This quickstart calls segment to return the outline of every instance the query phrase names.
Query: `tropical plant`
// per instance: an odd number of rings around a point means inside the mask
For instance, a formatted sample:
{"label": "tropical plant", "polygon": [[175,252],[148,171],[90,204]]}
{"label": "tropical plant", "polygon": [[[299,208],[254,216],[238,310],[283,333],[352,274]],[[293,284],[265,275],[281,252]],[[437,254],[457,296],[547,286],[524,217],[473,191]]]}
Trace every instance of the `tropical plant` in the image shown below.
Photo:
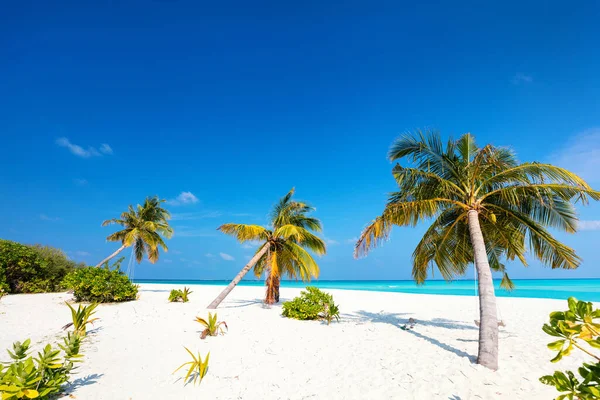
{"label": "tropical plant", "polygon": [[138,204],[135,208],[130,204],[128,211],[122,213],[119,219],[114,218],[103,222],[102,226],[113,224],[122,225],[123,229],[112,234],[107,237],[108,241],[117,241],[123,243],[119,249],[96,265],[99,267],[117,255],[127,247],[134,246],[134,252],[137,262],[140,263],[146,254],[150,263],[155,263],[159,258],[159,246],[165,251],[169,251],[161,235],[168,239],[173,235],[173,230],[169,225],[168,220],[171,218],[169,212],[161,206],[165,201],[155,197],[147,197],[143,205]]}
{"label": "tropical plant", "polygon": [[124,258],[120,258],[110,268],[106,262],[103,268],[89,267],[77,269],[66,276],[63,283],[64,287],[73,290],[73,294],[77,302],[94,302],[98,303],[130,301],[137,299],[138,289],[138,285],[133,284],[125,274],[120,269],[120,264]]}
{"label": "tropical plant", "polygon": [[202,357],[198,351],[197,356],[192,353],[187,347],[184,347],[187,352],[191,355],[192,361],[187,362],[183,364],[174,371],[173,374],[182,368],[188,366],[190,366],[184,380],[185,383],[189,383],[190,377],[193,376],[193,381],[195,386],[197,380],[200,384],[208,371],[208,366],[210,351],[203,362]]}
{"label": "tropical plant", "polygon": [[208,336],[217,336],[220,334],[224,334],[223,328],[220,326],[224,325],[227,330],[228,328],[226,322],[222,321],[217,322],[217,312],[214,315],[209,312],[207,320],[199,317],[196,317],[195,321],[201,324],[204,328],[201,334],[201,339],[205,339]]}
{"label": "tropical plant", "polygon": [[7,293],[31,293],[54,292],[63,290],[62,281],[65,275],[76,268],[82,266],[71,260],[59,249],[38,245],[29,246],[6,240],[0,240],[0,289]]}
{"label": "tropical plant", "polygon": [[334,319],[339,320],[339,307],[334,303],[332,295],[324,292],[317,288],[309,286],[301,292],[299,296],[290,301],[284,302],[282,308],[282,316],[300,320],[313,320],[322,319],[326,320],[328,325]]}
{"label": "tropical plant", "polygon": [[561,312],[551,312],[549,323],[543,325],[543,330],[549,335],[560,339],[548,344],[548,348],[559,353],[550,361],[557,362],[564,356],[569,355],[575,348],[585,353],[593,359],[594,363],[585,363],[577,370],[582,380],[577,379],[572,371],[555,371],[553,375],[542,376],[540,382],[555,387],[561,394],[555,400],[572,399],[591,400],[600,398],[600,354],[593,354],[592,349],[600,349],[600,309],[594,309],[591,302],[579,301],[572,296],[568,300],[568,310]]}
{"label": "tropical plant", "polygon": [[391,194],[383,213],[365,228],[356,245],[355,256],[364,255],[383,240],[387,239],[393,226],[415,226],[420,220],[433,222],[413,252],[413,277],[419,284],[423,284],[434,264],[447,281],[465,273],[469,264],[474,262],[478,277],[480,312],[480,326],[478,363],[492,369],[498,367],[498,326],[496,304],[491,269],[503,274],[502,287],[513,287],[502,261],[517,259],[526,266],[525,252],[527,242],[533,256],[553,268],[577,268],[581,261],[575,251],[553,237],[547,228],[573,233],[577,228],[577,217],[572,201],[588,202],[589,198],[600,200],[600,192],[595,191],[580,177],[562,168],[536,162],[518,163],[512,150],[489,145],[479,148],[471,134],[465,134],[457,140],[448,140],[445,149],[437,132],[418,132],[413,135],[407,133],[394,142],[388,154],[390,160],[407,160],[411,166],[396,165],[392,172],[400,190]]}
{"label": "tropical plant", "polygon": [[323,240],[315,235],[311,231],[320,232],[322,228],[321,223],[318,219],[306,215],[315,209],[304,202],[291,200],[295,189],[291,189],[274,207],[270,216],[270,227],[266,228],[262,226],[230,223],[222,225],[217,229],[224,233],[233,236],[240,242],[261,242],[259,247],[252,258],[234,279],[207,308],[215,309],[254,265],[256,277],[266,273],[266,292],[265,303],[273,304],[279,301],[279,294],[280,278],[284,275],[296,279],[300,278],[304,281],[310,281],[311,277],[319,277],[319,267],[307,249],[318,255],[326,254],[326,246]]}
{"label": "tropical plant", "polygon": [[63,326],[63,330],[73,327],[75,336],[86,336],[87,330],[87,325],[92,324],[100,318],[92,318],[92,315],[95,314],[98,304],[96,303],[86,306],[79,305],[76,311],[69,303],[65,302],[71,311],[72,321]]}
{"label": "tropical plant", "polygon": [[[69,335],[63,339],[64,344],[59,346],[60,350],[52,348],[50,344],[46,345],[36,358],[27,355],[30,343],[29,339],[22,343],[16,341],[13,345],[13,351],[7,350],[13,362],[0,364],[0,391],[3,400],[26,399],[40,398],[45,399],[58,394],[63,390],[63,385],[68,382],[69,377],[74,368],[74,363],[80,361],[82,356],[79,352],[80,348],[80,339],[78,335]],[[60,358],[61,349],[64,354]]]}
{"label": "tropical plant", "polygon": [[189,294],[194,293],[188,288],[186,287],[185,286],[183,290],[176,289],[172,289],[169,296],[169,302],[184,302],[184,303],[189,301]]}

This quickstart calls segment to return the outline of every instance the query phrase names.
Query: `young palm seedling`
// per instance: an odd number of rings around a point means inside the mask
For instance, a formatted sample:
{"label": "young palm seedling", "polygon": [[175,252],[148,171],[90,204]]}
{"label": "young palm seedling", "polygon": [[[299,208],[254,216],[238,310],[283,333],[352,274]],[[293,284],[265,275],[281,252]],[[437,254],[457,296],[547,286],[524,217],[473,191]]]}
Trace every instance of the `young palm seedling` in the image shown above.
{"label": "young palm seedling", "polygon": [[334,319],[339,322],[339,307],[332,302],[330,303],[325,303],[324,305],[323,318],[327,321],[327,325],[330,325],[331,321]]}
{"label": "young palm seedling", "polygon": [[65,330],[72,326],[74,330],[74,334],[78,336],[85,336],[87,327],[88,324],[92,324],[100,318],[92,318],[93,313],[94,314],[98,304],[96,303],[86,306],[79,305],[76,311],[70,304],[66,303],[69,308],[70,308],[72,316],[72,322],[71,322],[62,327]]}
{"label": "young palm seedling", "polygon": [[183,288],[185,289],[181,290],[175,289],[171,290],[169,297],[169,302],[184,302],[184,303],[189,301],[189,294],[193,293],[189,288],[185,287]]}
{"label": "young palm seedling", "polygon": [[215,313],[214,315],[209,312],[208,317],[208,321],[202,318],[196,317],[195,321],[201,324],[204,328],[201,334],[201,339],[205,339],[208,336],[217,336],[220,334],[224,334],[224,329],[220,326],[224,325],[227,330],[228,328],[226,322],[222,321],[217,322],[217,314]]}
{"label": "young palm seedling", "polygon": [[182,368],[189,365],[189,368],[184,379],[184,382],[189,382],[191,376],[193,375],[193,380],[195,386],[196,382],[200,383],[206,374],[208,370],[208,366],[210,351],[207,355],[204,361],[203,361],[199,351],[197,356],[192,353],[187,347],[184,347],[191,356],[193,360],[183,364],[174,371],[173,374]]}

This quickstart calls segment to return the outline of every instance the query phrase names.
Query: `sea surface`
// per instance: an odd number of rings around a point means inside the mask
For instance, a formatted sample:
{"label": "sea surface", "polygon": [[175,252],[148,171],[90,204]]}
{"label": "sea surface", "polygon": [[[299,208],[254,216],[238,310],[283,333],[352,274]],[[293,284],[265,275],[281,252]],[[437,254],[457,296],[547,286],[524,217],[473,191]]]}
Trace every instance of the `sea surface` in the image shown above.
{"label": "sea surface", "polygon": [[[473,296],[477,295],[476,286],[474,280],[458,280],[451,282],[428,280],[425,285],[417,286],[414,281],[408,280],[325,280],[315,280],[308,284],[298,281],[281,281],[281,287],[289,287],[302,288],[308,285],[315,286],[324,289],[338,289],[429,294],[444,295],[460,295]],[[524,280],[514,279],[516,289],[510,292],[499,287],[500,281],[495,281],[496,295],[502,297],[546,298],[559,299],[566,299],[573,295],[580,300],[600,302],[600,279],[554,279]],[[222,280],[160,280],[134,279],[135,283],[177,284],[188,285],[226,285],[230,281]],[[238,285],[245,286],[264,286],[264,280],[244,280]]]}

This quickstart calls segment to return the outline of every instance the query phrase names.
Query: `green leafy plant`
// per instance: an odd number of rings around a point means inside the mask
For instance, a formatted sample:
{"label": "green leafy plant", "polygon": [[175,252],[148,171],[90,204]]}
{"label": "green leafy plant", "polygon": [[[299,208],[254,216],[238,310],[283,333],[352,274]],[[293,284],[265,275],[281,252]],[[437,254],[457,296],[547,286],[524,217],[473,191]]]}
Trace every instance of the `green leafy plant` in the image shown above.
{"label": "green leafy plant", "polygon": [[193,293],[189,288],[185,287],[184,286],[184,290],[172,289],[169,296],[169,302],[184,302],[184,303],[189,301],[189,294]]}
{"label": "green leafy plant", "polygon": [[208,366],[210,351],[203,362],[202,357],[198,351],[197,356],[192,353],[187,347],[184,347],[187,352],[191,355],[192,361],[187,362],[183,364],[174,371],[173,374],[178,371],[182,368],[189,365],[189,368],[184,379],[187,384],[193,375],[193,380],[194,384],[203,382],[202,380],[208,371]]}
{"label": "green leafy plant", "polygon": [[540,378],[541,382],[547,385],[554,386],[559,392],[563,393],[556,398],[557,400],[570,399],[590,400],[600,398],[600,355],[592,353],[592,349],[600,349],[600,310],[594,310],[591,302],[578,301],[575,297],[569,297],[568,302],[569,310],[550,313],[550,322],[543,325],[543,331],[549,335],[560,339],[548,344],[548,348],[559,352],[551,361],[556,363],[576,349],[582,351],[594,359],[595,363],[584,363],[578,370],[581,380],[577,378],[572,371],[555,371],[553,375],[547,375]]}
{"label": "green leafy plant", "polygon": [[83,306],[79,305],[76,311],[69,303],[65,303],[69,308],[71,312],[72,317],[72,321],[62,327],[65,330],[72,326],[74,329],[74,334],[78,336],[86,336],[87,326],[88,324],[92,324],[100,318],[91,318],[94,313],[98,305],[97,302],[87,306]]}
{"label": "green leafy plant", "polygon": [[214,315],[209,312],[207,320],[199,317],[196,317],[195,321],[201,324],[204,328],[201,334],[201,339],[204,339],[208,336],[217,336],[224,333],[222,326],[225,326],[226,329],[228,329],[226,322],[222,321],[217,322],[217,312]]}
{"label": "green leafy plant", "polygon": [[[63,340],[64,344],[59,346],[60,350],[52,348],[50,344],[46,345],[42,352],[38,352],[37,357],[27,356],[30,343],[29,339],[22,343],[16,341],[13,345],[13,351],[7,350],[13,362],[0,364],[0,391],[2,395],[2,400],[29,399],[38,398],[46,399],[61,392],[64,384],[68,382],[69,377],[74,368],[74,363],[79,362],[82,356],[79,352],[80,346],[80,337],[69,333]],[[62,349],[63,357],[60,355]]]}
{"label": "green leafy plant", "polygon": [[283,309],[282,315],[286,317],[301,320],[312,320],[323,319],[327,321],[328,326],[333,319],[339,320],[339,307],[334,303],[333,298],[330,294],[323,292],[317,288],[309,286],[306,290],[301,292],[301,295],[288,302],[284,302],[282,307]]}
{"label": "green leafy plant", "polygon": [[64,289],[62,282],[67,273],[83,265],[70,260],[61,249],[38,245],[30,246],[6,240],[0,240],[0,289],[7,293],[29,293],[56,292]]}
{"label": "green leafy plant", "polygon": [[125,274],[120,269],[120,264],[124,258],[120,258],[110,268],[106,262],[103,268],[88,267],[77,269],[66,276],[63,283],[65,287],[73,290],[73,294],[77,302],[94,302],[98,303],[131,301],[137,299],[138,289],[138,285],[133,284]]}

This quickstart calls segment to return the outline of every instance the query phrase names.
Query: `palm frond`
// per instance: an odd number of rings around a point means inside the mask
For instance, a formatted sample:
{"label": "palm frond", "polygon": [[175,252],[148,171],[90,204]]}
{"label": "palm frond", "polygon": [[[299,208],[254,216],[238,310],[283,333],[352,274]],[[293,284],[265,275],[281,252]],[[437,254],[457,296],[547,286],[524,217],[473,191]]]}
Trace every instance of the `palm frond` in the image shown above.
{"label": "palm frond", "polygon": [[266,229],[258,225],[250,225],[242,224],[228,223],[222,225],[217,229],[222,232],[229,235],[233,236],[242,243],[248,241],[263,241],[267,240],[270,232]]}

